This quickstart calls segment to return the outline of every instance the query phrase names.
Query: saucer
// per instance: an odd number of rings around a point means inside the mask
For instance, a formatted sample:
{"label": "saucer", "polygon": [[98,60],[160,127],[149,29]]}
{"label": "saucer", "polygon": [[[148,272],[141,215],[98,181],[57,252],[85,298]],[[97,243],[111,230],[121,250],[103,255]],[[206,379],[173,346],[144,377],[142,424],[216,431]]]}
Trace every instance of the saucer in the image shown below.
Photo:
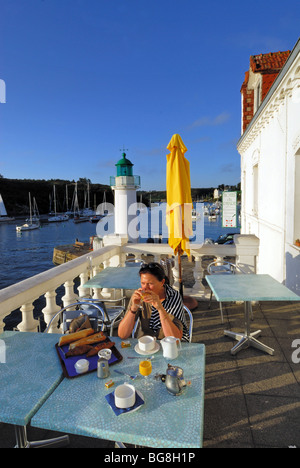
{"label": "saucer", "polygon": [[139,348],[139,344],[137,343],[134,349],[138,354],[143,355],[150,355],[157,352],[160,348],[160,346],[158,342],[156,340],[154,348],[150,351],[146,351],[142,350]]}
{"label": "saucer", "polygon": [[112,409],[117,416],[121,414],[128,413],[130,413],[138,410],[144,403],[145,399],[143,395],[140,391],[136,390],[136,399],[135,403],[132,407],[128,408],[118,408],[115,406],[114,399],[114,391],[106,395],[105,398]]}

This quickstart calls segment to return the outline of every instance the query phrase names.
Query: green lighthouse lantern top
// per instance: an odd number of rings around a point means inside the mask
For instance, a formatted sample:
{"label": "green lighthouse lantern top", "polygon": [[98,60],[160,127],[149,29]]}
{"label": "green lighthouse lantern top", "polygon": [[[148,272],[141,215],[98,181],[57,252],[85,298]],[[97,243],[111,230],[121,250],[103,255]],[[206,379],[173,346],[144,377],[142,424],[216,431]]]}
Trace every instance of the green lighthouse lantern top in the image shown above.
{"label": "green lighthouse lantern top", "polygon": [[132,176],[133,174],[132,169],[133,165],[130,160],[129,161],[126,157],[126,153],[124,151],[122,154],[122,159],[121,159],[116,163],[117,171],[117,176]]}

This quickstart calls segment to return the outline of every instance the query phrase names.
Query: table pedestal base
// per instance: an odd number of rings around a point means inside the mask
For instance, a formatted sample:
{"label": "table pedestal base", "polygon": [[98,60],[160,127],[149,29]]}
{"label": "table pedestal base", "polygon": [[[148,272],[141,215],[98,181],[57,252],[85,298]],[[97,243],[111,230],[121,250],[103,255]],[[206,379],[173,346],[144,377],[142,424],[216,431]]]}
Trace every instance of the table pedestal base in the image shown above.
{"label": "table pedestal base", "polygon": [[67,435],[45,440],[30,442],[27,439],[27,435],[26,426],[15,426],[16,444],[15,448],[49,448],[53,447],[57,448],[69,444],[69,436]]}
{"label": "table pedestal base", "polygon": [[250,317],[251,303],[245,301],[245,333],[237,333],[229,331],[224,331],[224,335],[229,337],[238,341],[238,342],[231,350],[231,354],[234,355],[241,350],[252,346],[258,349],[271,355],[274,355],[274,349],[271,348],[257,340],[256,337],[261,334],[261,330],[254,332],[250,333],[250,323],[249,319]]}

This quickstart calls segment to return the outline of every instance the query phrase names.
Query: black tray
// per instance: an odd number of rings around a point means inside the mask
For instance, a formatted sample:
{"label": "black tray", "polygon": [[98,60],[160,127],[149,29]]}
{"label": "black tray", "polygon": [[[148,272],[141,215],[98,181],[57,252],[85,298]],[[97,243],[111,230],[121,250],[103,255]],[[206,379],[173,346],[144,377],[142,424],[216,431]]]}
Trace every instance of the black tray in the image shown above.
{"label": "black tray", "polygon": [[[68,378],[73,378],[84,375],[88,373],[94,372],[97,368],[97,363],[99,358],[97,353],[95,356],[87,357],[86,358],[86,354],[70,357],[65,356],[69,349],[69,344],[61,346],[59,346],[58,343],[55,345],[62,367],[64,376]],[[75,364],[79,359],[87,359],[89,362],[89,369],[87,372],[80,374],[76,373]],[[112,353],[109,363],[110,366],[122,361],[123,357],[116,347],[114,346],[110,348]],[[102,343],[106,343],[111,342],[111,340],[107,337]],[[97,346],[98,343],[93,346]]]}

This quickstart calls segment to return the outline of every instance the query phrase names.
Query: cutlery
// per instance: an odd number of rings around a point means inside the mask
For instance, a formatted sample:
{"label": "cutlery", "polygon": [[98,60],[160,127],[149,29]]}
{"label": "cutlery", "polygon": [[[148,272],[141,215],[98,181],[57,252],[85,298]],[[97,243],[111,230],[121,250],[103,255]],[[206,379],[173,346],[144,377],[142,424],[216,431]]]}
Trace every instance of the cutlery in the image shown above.
{"label": "cutlery", "polygon": [[137,375],[134,375],[132,376],[124,372],[114,369],[114,372],[124,375],[128,376],[128,377],[132,380],[136,379]]}
{"label": "cutlery", "polygon": [[143,356],[139,357],[140,356],[127,356],[128,359],[139,359],[146,360],[150,360],[154,358],[154,355],[150,356],[152,357],[147,357]]}

